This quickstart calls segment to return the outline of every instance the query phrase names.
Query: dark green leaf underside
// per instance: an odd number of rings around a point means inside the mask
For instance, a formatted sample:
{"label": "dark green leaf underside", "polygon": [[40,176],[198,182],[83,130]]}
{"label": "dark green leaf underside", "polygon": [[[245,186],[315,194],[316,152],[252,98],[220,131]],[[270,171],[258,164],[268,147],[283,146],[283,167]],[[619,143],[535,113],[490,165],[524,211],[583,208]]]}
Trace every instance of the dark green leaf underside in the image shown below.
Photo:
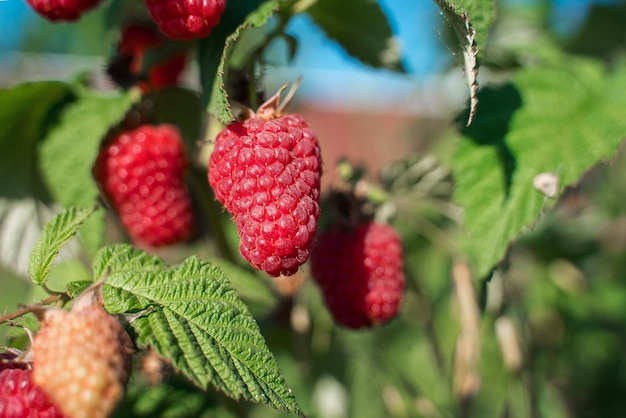
{"label": "dark green leaf underside", "polygon": [[370,0],[318,0],[307,10],[317,25],[325,32],[327,36],[335,41],[350,55],[371,66],[388,68],[398,70],[402,68],[398,47],[394,43],[393,34],[388,19],[377,2]]}

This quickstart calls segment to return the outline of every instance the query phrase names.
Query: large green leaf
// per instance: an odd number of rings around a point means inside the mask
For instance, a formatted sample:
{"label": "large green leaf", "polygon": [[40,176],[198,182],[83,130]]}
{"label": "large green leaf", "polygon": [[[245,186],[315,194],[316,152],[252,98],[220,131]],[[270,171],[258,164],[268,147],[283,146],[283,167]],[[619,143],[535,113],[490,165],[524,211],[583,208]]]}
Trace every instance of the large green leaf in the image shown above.
{"label": "large green leaf", "polygon": [[172,360],[173,365],[201,388],[205,388],[210,384],[227,395],[236,399],[240,398],[268,405],[282,411],[304,415],[286,384],[274,357],[268,348],[253,317],[245,305],[231,288],[229,282],[217,267],[194,258],[189,258],[176,268],[167,266],[158,258],[124,244],[100,250],[93,263],[95,277],[107,277],[104,293],[106,308],[113,313],[144,311],[142,316],[132,322],[140,345],[154,347],[160,355]]}
{"label": "large green leaf", "polygon": [[535,188],[533,182],[536,176],[543,173],[549,173],[559,179],[559,190],[577,181],[582,174],[598,161],[611,157],[626,134],[626,97],[621,93],[626,86],[626,73],[623,67],[609,74],[596,62],[568,57],[558,64],[543,68],[530,68],[520,71],[509,84],[485,88],[479,93],[481,104],[474,124],[464,130],[453,161],[456,184],[455,201],[464,208],[464,232],[461,243],[475,265],[479,276],[485,275],[502,257],[509,243],[534,223],[541,211],[552,204],[553,200]]}
{"label": "large green leaf", "polygon": [[22,274],[27,275],[28,257],[44,223],[51,215],[49,194],[44,185],[37,163],[37,147],[50,127],[55,123],[60,111],[75,97],[68,85],[58,82],[36,82],[21,84],[14,87],[0,90],[0,189],[0,264]]}
{"label": "large green leaf", "polygon": [[398,70],[402,68],[398,47],[394,42],[393,34],[386,15],[376,0],[317,0],[307,11],[315,22],[326,34],[330,38],[337,42],[350,55],[371,66],[389,68]]}
{"label": "large green leaf", "polygon": [[[92,176],[92,166],[96,158],[101,141],[109,129],[122,120],[125,114],[130,107],[133,99],[128,95],[101,96],[85,94],[63,114],[60,125],[47,137],[40,150],[41,167],[50,190],[55,200],[65,207],[76,206],[91,206],[97,202],[99,192]],[[94,251],[101,246],[104,228],[104,211],[91,217],[81,230],[81,235],[87,248]]]}
{"label": "large green leaf", "polygon": [[251,312],[257,316],[269,314],[278,305],[278,297],[270,290],[270,283],[267,277],[261,278],[260,275],[233,263],[223,259],[216,259],[213,262],[229,279],[233,288],[239,297],[244,300]]}
{"label": "large green leaf", "polygon": [[241,32],[244,28],[259,27],[264,25],[272,14],[278,7],[280,0],[263,1],[259,0],[239,0],[229,2],[220,22],[211,35],[203,40],[199,45],[198,58],[201,73],[202,95],[202,101],[207,107],[209,112],[213,114],[223,123],[230,123],[234,118],[229,103],[224,81],[226,63]]}

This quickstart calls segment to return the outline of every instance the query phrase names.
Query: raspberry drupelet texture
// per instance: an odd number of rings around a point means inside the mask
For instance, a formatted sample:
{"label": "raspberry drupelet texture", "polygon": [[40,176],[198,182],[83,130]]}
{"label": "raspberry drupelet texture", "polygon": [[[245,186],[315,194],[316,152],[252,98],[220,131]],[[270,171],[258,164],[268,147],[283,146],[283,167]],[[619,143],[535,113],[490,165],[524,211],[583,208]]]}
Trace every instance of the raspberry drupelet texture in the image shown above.
{"label": "raspberry drupelet texture", "polygon": [[106,312],[100,303],[82,304],[76,302],[71,311],[53,308],[46,312],[41,329],[36,335],[32,343],[33,365],[33,382],[44,391],[68,418],[106,418],[110,416],[123,396],[131,367],[132,343],[117,318]]}
{"label": "raspberry drupelet texture", "polygon": [[329,230],[320,234],[311,254],[311,268],[312,276],[321,289],[327,306],[336,322],[349,328],[362,328],[385,323],[396,316],[402,299],[405,286],[405,279],[403,269],[403,251],[400,237],[390,225],[370,221],[362,224],[352,231]]}
{"label": "raspberry drupelet texture", "polygon": [[155,247],[174,244],[188,240],[192,235],[195,217],[190,194],[185,183],[187,160],[179,131],[173,125],[142,125],[135,129],[124,131],[105,141],[94,166],[94,177],[131,237],[137,243]]}
{"label": "raspberry drupelet texture", "polygon": [[226,7],[226,0],[145,0],[147,8],[153,20],[164,34],[173,39],[184,40],[191,40],[205,37],[209,35],[214,27],[218,24],[223,13]]}
{"label": "raspberry drupelet texture", "polygon": [[73,21],[78,19],[83,13],[97,5],[101,0],[26,0],[29,5],[39,14],[51,21]]}
{"label": "raspberry drupelet texture", "polygon": [[233,216],[240,236],[240,253],[254,268],[265,271],[269,276],[292,275],[309,257],[310,250],[317,231],[317,223],[320,213],[319,201],[320,195],[321,159],[318,139],[301,116],[293,114],[285,115],[267,120],[254,117],[228,126],[217,136],[209,164],[209,182],[214,190],[216,197]]}
{"label": "raspberry drupelet texture", "polygon": [[7,367],[4,367],[0,372],[0,417],[5,418],[64,418],[57,406],[53,405],[48,397],[41,388],[33,384],[32,378],[33,370]]}

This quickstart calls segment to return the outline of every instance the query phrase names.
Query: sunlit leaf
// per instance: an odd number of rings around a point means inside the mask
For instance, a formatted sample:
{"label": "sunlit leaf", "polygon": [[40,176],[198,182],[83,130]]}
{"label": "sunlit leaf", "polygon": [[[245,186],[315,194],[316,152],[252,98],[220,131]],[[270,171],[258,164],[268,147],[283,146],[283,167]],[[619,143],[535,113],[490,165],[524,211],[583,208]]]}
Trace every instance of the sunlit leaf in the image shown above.
{"label": "sunlit leaf", "polygon": [[152,346],[163,356],[171,360],[174,366],[202,389],[211,385],[234,399],[244,399],[268,405],[282,411],[303,415],[291,392],[288,388],[273,355],[269,350],[254,319],[243,302],[238,297],[221,271],[212,265],[191,257],[177,267],[169,267],[156,257],[126,245],[104,248],[93,262],[95,277],[107,277],[104,289],[105,304],[108,310],[114,313],[126,312],[145,313],[132,322],[140,346]]}
{"label": "sunlit leaf", "polygon": [[520,71],[509,84],[485,88],[479,94],[481,105],[474,123],[463,131],[453,162],[456,186],[455,201],[464,208],[464,233],[461,244],[475,264],[479,278],[485,275],[503,257],[506,247],[524,230],[531,227],[541,212],[555,202],[533,186],[533,179],[541,173],[553,173],[559,179],[559,191],[578,180],[580,176],[594,164],[611,157],[626,134],[626,98],[619,93],[626,85],[623,69],[609,74],[599,65],[593,62],[579,59],[566,59],[561,65]]}
{"label": "sunlit leaf", "polygon": [[29,267],[29,272],[32,280],[39,285],[43,284],[47,281],[53,263],[63,246],[77,234],[80,227],[95,211],[95,207],[72,207],[57,215],[45,225],[41,234],[31,253]]}

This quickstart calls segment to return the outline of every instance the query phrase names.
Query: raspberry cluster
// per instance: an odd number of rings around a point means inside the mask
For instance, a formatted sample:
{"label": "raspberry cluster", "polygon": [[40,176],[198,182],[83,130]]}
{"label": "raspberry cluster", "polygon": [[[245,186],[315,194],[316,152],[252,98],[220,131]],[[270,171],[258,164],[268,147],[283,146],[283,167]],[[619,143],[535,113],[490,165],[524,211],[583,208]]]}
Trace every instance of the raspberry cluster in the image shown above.
{"label": "raspberry cluster", "polygon": [[118,320],[103,308],[100,282],[89,288],[75,300],[71,310],[38,306],[34,311],[41,321],[41,329],[34,337],[30,348],[18,359],[14,353],[0,353],[0,418],[109,418],[116,408],[124,393],[131,369],[132,343]]}
{"label": "raspberry cluster", "polygon": [[308,258],[317,230],[317,223],[320,213],[319,200],[320,196],[321,158],[317,137],[302,117],[294,114],[286,114],[267,119],[255,117],[228,125],[217,137],[214,149],[210,157],[208,178],[217,198],[234,217],[240,238],[240,253],[254,268],[265,271],[269,276],[293,275]]}

